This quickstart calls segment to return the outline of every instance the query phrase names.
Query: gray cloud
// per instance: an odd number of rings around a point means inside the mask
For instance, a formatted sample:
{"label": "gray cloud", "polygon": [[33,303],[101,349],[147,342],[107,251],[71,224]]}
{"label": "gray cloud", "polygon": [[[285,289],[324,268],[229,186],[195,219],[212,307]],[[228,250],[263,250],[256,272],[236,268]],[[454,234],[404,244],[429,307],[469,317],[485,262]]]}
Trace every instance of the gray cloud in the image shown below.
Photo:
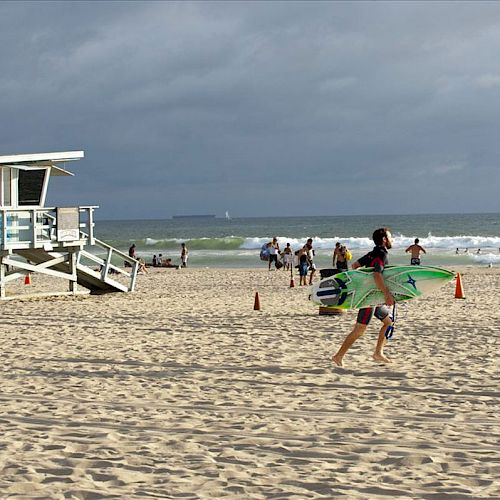
{"label": "gray cloud", "polygon": [[1,153],[85,149],[87,158],[74,166],[75,179],[59,179],[49,190],[53,204],[100,204],[100,218],[166,217],[174,213],[204,211],[221,214],[228,209],[233,215],[374,213],[498,211],[498,109],[500,102],[500,5],[495,3],[345,2],[4,2],[0,4],[0,62]]}

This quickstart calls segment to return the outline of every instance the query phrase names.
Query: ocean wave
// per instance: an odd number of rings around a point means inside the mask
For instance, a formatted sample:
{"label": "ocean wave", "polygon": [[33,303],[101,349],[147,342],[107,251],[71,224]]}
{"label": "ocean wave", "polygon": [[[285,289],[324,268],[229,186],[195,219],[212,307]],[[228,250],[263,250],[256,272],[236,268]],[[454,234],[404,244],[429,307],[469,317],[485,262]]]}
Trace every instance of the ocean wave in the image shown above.
{"label": "ocean wave", "polygon": [[[270,237],[251,237],[229,236],[213,238],[209,237],[191,238],[171,238],[159,239],[150,237],[134,241],[139,248],[147,248],[153,250],[177,250],[182,242],[186,243],[189,249],[196,250],[219,250],[223,251],[234,250],[259,250],[265,244],[270,241]],[[458,248],[462,254],[466,247],[472,252],[478,248],[485,249],[500,249],[500,237],[494,236],[475,236],[471,235],[451,236],[435,236],[429,234],[420,238],[420,244],[427,249],[454,250]],[[363,250],[373,248],[373,243],[370,237],[337,237],[325,238],[312,236],[314,248],[318,250],[333,250],[337,241],[353,250],[359,249]],[[278,236],[280,247],[284,248],[288,242],[294,250],[304,245],[308,237],[296,237]],[[415,236],[408,236],[400,234],[393,237],[393,245],[395,249],[404,249],[414,242]],[[118,248],[128,248],[130,241],[108,241],[109,244]]]}
{"label": "ocean wave", "polygon": [[[447,250],[458,248],[462,250],[466,248],[500,248],[500,237],[488,236],[452,236],[438,237],[428,233],[427,237],[420,238],[420,245],[426,248],[442,249]],[[324,249],[333,250],[337,241],[351,249],[365,249],[373,247],[373,243],[370,238],[348,237],[339,237],[327,238],[313,237],[313,246],[318,249]],[[268,238],[245,238],[242,249],[259,249],[271,239]],[[415,236],[396,235],[393,239],[393,246],[396,248],[406,248],[414,243]],[[290,243],[293,248],[299,248],[305,244],[307,237],[297,238],[277,237],[281,247],[285,247],[286,243]]]}
{"label": "ocean wave", "polygon": [[179,247],[181,243],[185,242],[189,249],[196,250],[237,250],[241,248],[244,241],[244,238],[232,237],[218,238],[210,238],[206,237],[191,239],[160,239],[146,238],[143,243],[148,247],[152,247],[160,249],[175,249]]}

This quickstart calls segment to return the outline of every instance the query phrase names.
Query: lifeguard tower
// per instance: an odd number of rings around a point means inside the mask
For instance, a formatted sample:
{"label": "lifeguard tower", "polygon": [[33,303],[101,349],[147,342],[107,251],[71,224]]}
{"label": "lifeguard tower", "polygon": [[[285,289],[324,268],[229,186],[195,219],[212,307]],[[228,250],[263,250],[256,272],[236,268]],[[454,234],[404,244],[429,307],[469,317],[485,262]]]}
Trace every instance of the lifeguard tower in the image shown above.
{"label": "lifeguard tower", "polygon": [[[94,237],[94,211],[98,206],[60,207],[44,207],[50,176],[74,176],[66,168],[66,163],[84,158],[84,151],[61,152],[0,156],[0,299],[14,298],[6,293],[6,284],[17,279],[29,280],[30,273],[41,273],[67,280],[69,284],[69,291],[54,294],[74,294],[85,291],[77,289],[79,284],[92,294],[134,291],[139,262]],[[124,263],[129,267],[122,270]]]}

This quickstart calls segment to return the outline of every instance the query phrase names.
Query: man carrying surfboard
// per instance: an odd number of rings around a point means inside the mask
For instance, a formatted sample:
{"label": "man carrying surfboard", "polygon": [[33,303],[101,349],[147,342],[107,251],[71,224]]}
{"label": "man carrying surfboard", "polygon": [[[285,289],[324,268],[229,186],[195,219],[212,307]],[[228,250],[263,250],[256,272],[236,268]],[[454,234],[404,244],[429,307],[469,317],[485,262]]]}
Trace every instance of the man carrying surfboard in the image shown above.
{"label": "man carrying surfboard", "polygon": [[388,251],[392,246],[392,236],[389,228],[380,228],[375,230],[372,237],[375,244],[373,250],[352,264],[352,269],[356,269],[360,267],[373,267],[373,275],[376,286],[384,293],[385,304],[380,306],[359,309],[356,323],[352,331],[345,339],[342,345],[336,354],[332,358],[335,364],[341,367],[343,366],[343,358],[355,341],[365,333],[366,329],[374,314],[383,324],[379,332],[374,354],[373,355],[373,360],[386,363],[392,362],[384,355],[383,351],[386,341],[385,334],[388,329],[393,323],[388,306],[392,306],[395,302],[394,298],[385,284],[383,276],[383,270],[388,264]]}

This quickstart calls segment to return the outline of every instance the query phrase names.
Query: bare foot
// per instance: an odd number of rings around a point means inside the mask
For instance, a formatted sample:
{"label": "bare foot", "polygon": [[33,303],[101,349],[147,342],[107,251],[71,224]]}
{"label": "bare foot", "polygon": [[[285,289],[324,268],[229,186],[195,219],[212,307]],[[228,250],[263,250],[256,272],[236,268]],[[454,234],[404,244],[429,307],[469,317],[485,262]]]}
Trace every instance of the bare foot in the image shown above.
{"label": "bare foot", "polygon": [[334,355],[332,358],[333,361],[337,366],[342,367],[343,367],[343,363],[342,358],[338,357],[338,355]]}
{"label": "bare foot", "polygon": [[375,353],[373,356],[373,358],[376,362],[377,361],[385,363],[392,363],[392,361],[388,358],[382,354]]}

